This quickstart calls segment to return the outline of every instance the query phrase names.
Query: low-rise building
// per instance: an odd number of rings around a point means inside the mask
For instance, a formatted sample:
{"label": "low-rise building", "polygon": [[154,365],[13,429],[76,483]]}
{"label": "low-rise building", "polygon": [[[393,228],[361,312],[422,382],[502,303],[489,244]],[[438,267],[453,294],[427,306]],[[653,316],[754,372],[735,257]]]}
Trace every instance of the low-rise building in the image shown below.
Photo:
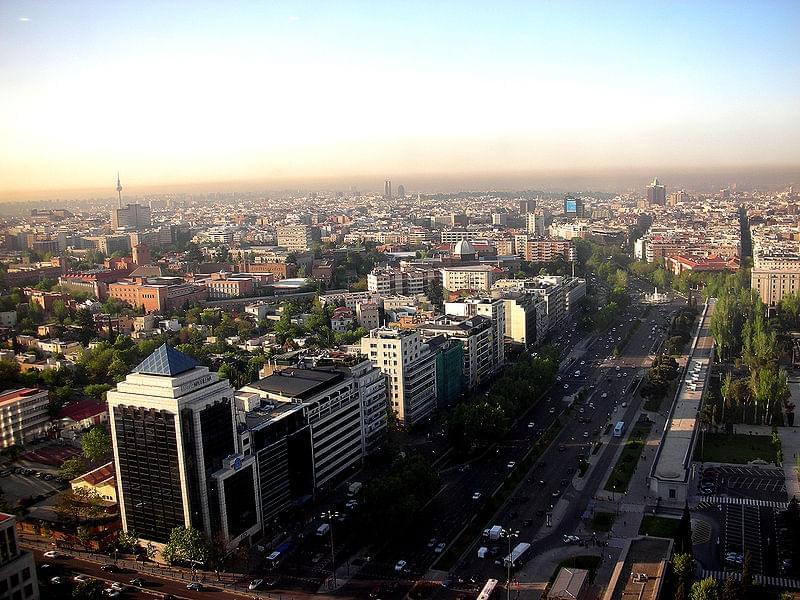
{"label": "low-rise building", "polygon": [[116,476],[115,467],[113,461],[107,463],[84,474],[74,479],[70,480],[70,486],[72,490],[82,489],[89,490],[97,495],[105,501],[117,503]]}
{"label": "low-rise building", "polygon": [[204,285],[198,285],[184,282],[182,278],[176,277],[155,277],[153,278],[132,278],[109,284],[108,289],[108,297],[116,299],[137,308],[141,307],[147,312],[170,312],[174,309],[179,309],[189,304],[205,301],[208,297],[208,288]]}

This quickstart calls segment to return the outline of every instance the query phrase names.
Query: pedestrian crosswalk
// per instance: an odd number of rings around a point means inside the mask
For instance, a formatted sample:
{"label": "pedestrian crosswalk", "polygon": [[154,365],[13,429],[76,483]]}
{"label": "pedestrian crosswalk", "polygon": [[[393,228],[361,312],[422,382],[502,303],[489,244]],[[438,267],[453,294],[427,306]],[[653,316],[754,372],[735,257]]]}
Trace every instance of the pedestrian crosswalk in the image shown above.
{"label": "pedestrian crosswalk", "polygon": [[[775,588],[785,590],[800,590],[800,580],[787,577],[773,576],[754,575],[755,582],[766,587]],[[741,579],[741,573],[733,571],[703,570],[701,572],[702,579],[710,577],[720,581],[723,581],[729,577],[733,577],[737,581]]]}
{"label": "pedestrian crosswalk", "polygon": [[789,503],[777,501],[761,500],[747,498],[720,496],[707,496],[698,502],[697,508],[710,508],[719,504],[729,504],[772,508],[785,511]]}

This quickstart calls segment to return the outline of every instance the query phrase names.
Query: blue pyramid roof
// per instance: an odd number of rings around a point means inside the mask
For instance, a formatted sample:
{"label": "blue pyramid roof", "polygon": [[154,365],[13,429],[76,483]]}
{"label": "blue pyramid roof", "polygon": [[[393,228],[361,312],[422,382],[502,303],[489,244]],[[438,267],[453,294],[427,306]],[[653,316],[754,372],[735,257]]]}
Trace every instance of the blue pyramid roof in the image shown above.
{"label": "blue pyramid roof", "polygon": [[133,372],[152,375],[173,376],[183,373],[192,369],[199,365],[194,359],[179,351],[164,344],[158,348],[135,368]]}

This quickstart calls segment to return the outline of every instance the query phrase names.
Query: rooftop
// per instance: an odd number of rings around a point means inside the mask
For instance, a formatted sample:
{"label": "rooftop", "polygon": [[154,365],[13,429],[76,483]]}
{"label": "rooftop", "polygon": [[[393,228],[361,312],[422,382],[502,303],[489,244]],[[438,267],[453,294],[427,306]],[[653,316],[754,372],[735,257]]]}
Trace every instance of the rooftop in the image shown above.
{"label": "rooftop", "polygon": [[115,470],[114,463],[111,461],[103,465],[76,478],[70,481],[73,483],[77,483],[84,482],[93,486],[110,480],[115,477]]}
{"label": "rooftop", "polygon": [[150,375],[169,376],[171,377],[188,371],[198,366],[198,363],[192,358],[173,348],[163,344],[135,368],[132,372]]}
{"label": "rooftop", "polygon": [[340,371],[321,369],[304,369],[291,368],[279,371],[254,383],[249,386],[266,392],[278,394],[282,396],[304,400],[316,394],[344,378],[344,374]]}
{"label": "rooftop", "polygon": [[45,393],[45,391],[37,388],[18,388],[20,389],[10,390],[0,394],[0,406],[4,405],[4,404],[16,402],[21,400],[41,393]]}
{"label": "rooftop", "polygon": [[66,406],[59,411],[58,417],[62,419],[68,418],[74,421],[79,421],[107,412],[107,404],[97,402],[93,400],[85,400]]}

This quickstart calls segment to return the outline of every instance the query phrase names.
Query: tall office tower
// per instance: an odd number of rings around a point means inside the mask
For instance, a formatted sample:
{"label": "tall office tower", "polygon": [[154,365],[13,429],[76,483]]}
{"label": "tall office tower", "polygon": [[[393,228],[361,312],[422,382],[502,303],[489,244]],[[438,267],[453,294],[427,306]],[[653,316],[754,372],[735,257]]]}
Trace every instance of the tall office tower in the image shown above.
{"label": "tall office tower", "polygon": [[403,184],[399,185],[397,189],[398,197],[401,198],[405,198],[405,189]]}
{"label": "tall office tower", "polygon": [[203,532],[209,539],[220,538],[231,548],[261,530],[253,456],[237,454],[233,398],[234,392],[230,384],[182,353],[164,344],[148,357],[108,394],[108,400],[120,510],[124,531],[134,532],[140,539],[164,544],[174,527],[191,526]]}
{"label": "tall office tower", "polygon": [[40,596],[38,586],[36,568],[33,555],[30,551],[20,549],[18,542],[16,528],[16,519],[12,514],[0,513],[0,598],[14,600],[38,600]]}
{"label": "tall office tower", "polygon": [[533,212],[536,207],[536,200],[528,200],[524,199],[519,201],[519,211],[522,215]]}
{"label": "tall office tower", "polygon": [[128,204],[125,208],[121,207],[113,210],[111,217],[111,223],[113,228],[127,227],[139,229],[151,226],[151,212],[150,207],[136,203],[137,204]]}
{"label": "tall office tower", "polygon": [[392,187],[391,180],[385,180],[384,187],[384,197],[388,199],[388,198],[392,198]]}
{"label": "tall office tower", "polygon": [[666,187],[660,183],[656,177],[651,184],[647,186],[646,191],[647,202],[650,204],[661,205],[666,205]]}

